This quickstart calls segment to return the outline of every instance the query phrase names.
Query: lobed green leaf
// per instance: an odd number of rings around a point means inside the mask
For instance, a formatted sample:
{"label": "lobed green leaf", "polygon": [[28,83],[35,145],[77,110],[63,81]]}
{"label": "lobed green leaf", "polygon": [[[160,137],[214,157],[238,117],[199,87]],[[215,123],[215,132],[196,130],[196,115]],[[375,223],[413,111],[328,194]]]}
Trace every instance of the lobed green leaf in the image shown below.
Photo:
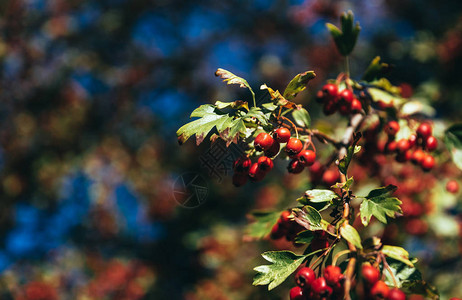
{"label": "lobed green leaf", "polygon": [[390,185],[386,187],[372,190],[364,199],[360,206],[360,210],[361,220],[364,226],[368,225],[372,216],[374,216],[381,222],[386,224],[387,220],[386,216],[394,218],[395,213],[402,213],[400,206],[402,202],[398,199],[390,196],[397,189],[396,186]]}

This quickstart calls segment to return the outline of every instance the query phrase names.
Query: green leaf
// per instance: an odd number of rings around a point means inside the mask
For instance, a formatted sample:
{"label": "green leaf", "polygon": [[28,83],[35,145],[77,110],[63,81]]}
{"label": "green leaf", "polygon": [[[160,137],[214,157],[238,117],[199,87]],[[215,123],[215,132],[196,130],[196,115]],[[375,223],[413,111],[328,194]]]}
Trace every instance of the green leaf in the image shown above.
{"label": "green leaf", "polygon": [[356,152],[355,153],[356,147],[356,145],[361,137],[361,134],[362,133],[358,132],[353,135],[353,141],[351,145],[348,148],[346,156],[340,160],[338,167],[340,171],[341,172],[346,175],[347,175],[347,170],[353,156]]}
{"label": "green leaf", "polygon": [[216,107],[214,105],[208,104],[204,104],[206,105],[202,105],[197,108],[191,113],[190,118],[197,117],[202,117],[208,114],[213,114],[215,110]]}
{"label": "green leaf", "polygon": [[311,119],[309,113],[303,108],[297,108],[299,109],[295,109],[292,113],[292,115],[296,124],[302,127],[309,128],[311,123]]}
{"label": "green leaf", "polygon": [[225,141],[227,146],[228,146],[232,143],[238,144],[238,139],[241,134],[245,136],[246,128],[246,127],[241,117],[237,119],[233,120],[228,124],[224,124],[226,123],[222,124],[227,126],[220,131],[220,137]]}
{"label": "green leaf", "polygon": [[389,65],[385,63],[380,62],[380,56],[378,56],[373,59],[363,75],[362,80],[369,81],[371,81],[378,78],[383,76],[389,69]]}
{"label": "green leaf", "polygon": [[337,194],[331,190],[323,189],[313,189],[305,192],[304,196],[309,202],[316,203],[325,202],[329,202],[333,199],[338,198]]}
{"label": "green leaf", "polygon": [[289,100],[294,98],[298,93],[306,89],[306,86],[310,80],[316,77],[316,74],[312,71],[306,71],[306,72],[298,74],[292,79],[286,88],[282,96]]}
{"label": "green leaf", "polygon": [[293,208],[292,211],[295,217],[294,219],[296,222],[309,230],[320,230],[322,229],[321,220],[322,222],[322,217],[319,212],[313,207],[309,205],[305,205],[302,209],[298,208]]}
{"label": "green leaf", "polygon": [[274,264],[271,265],[262,265],[254,268],[254,270],[258,272],[254,278],[253,285],[268,285],[268,290],[271,290],[279,285],[289,276],[302,264],[304,260],[308,255],[304,255],[300,256],[293,253],[289,251],[269,251],[262,254],[263,258]]}
{"label": "green leaf", "polygon": [[350,188],[354,182],[354,181],[353,177],[351,177],[347,179],[346,182],[342,183],[337,183],[333,186],[331,187],[335,188],[339,188],[344,190],[345,191],[349,191],[350,189]]}
{"label": "green leaf", "polygon": [[244,119],[255,118],[260,122],[262,126],[266,126],[269,124],[269,120],[266,115],[262,112],[260,108],[256,107],[252,107],[248,113],[243,116]]}
{"label": "green leaf", "polygon": [[381,102],[387,105],[391,105],[395,107],[397,107],[403,103],[404,99],[396,94],[393,94],[385,90],[373,87],[366,89],[374,102]]}
{"label": "green leaf", "polygon": [[462,124],[454,124],[445,131],[444,142],[446,146],[450,152],[454,163],[458,168],[462,170]]}
{"label": "green leaf", "polygon": [[346,240],[350,243],[354,245],[356,248],[361,249],[363,248],[361,243],[361,239],[358,232],[357,231],[354,227],[349,224],[345,225],[347,226],[342,226],[340,229],[340,235]]}
{"label": "green leaf", "polygon": [[245,79],[242,78],[237,76],[229,71],[226,70],[219,67],[215,73],[215,76],[220,77],[225,82],[227,82],[227,84],[236,84],[240,86],[242,88],[247,88],[252,91],[251,87],[250,86]]}
{"label": "green leaf", "polygon": [[278,110],[278,106],[272,103],[265,103],[261,105],[263,106],[262,107],[271,112],[276,110],[277,108]]}
{"label": "green leaf", "polygon": [[405,103],[401,108],[401,112],[403,116],[409,116],[417,114],[426,115],[424,116],[432,117],[436,114],[436,110],[431,106],[427,104],[420,100],[413,100]]}
{"label": "green leaf", "polygon": [[294,241],[297,243],[302,244],[310,244],[312,240],[313,240],[315,236],[313,231],[308,230],[304,230],[297,234]]}
{"label": "green leaf", "polygon": [[[203,115],[200,119],[195,120],[184,125],[177,131],[177,135],[179,143],[182,144],[188,140],[192,135],[196,135],[196,143],[198,146],[215,126],[219,132],[225,122],[229,122],[231,118],[228,114],[220,115],[212,113],[208,113]],[[195,113],[193,112],[195,115],[203,113]]]}
{"label": "green leaf", "polygon": [[280,212],[276,211],[266,212],[261,211],[257,211],[252,213],[251,214],[255,221],[250,224],[246,227],[246,235],[254,238],[261,239],[270,233],[272,228],[276,223],[280,216]]}
{"label": "green leaf", "polygon": [[272,101],[274,105],[281,106],[285,108],[294,109],[301,107],[299,104],[298,107],[295,103],[288,100],[282,96],[278,90],[274,91],[273,89],[269,87],[265,84],[262,84],[260,88],[262,90],[266,89],[270,95]]}
{"label": "green leaf", "polygon": [[354,48],[361,29],[358,22],[354,25],[354,17],[353,12],[349,11],[341,15],[341,30],[333,24],[327,23],[326,25],[332,36],[339,52],[344,56],[346,56],[350,54]]}
{"label": "green leaf", "polygon": [[409,259],[409,254],[404,248],[396,246],[384,245],[381,251],[385,255],[389,257],[402,262],[406,264],[411,267],[414,267],[414,265]]}
{"label": "green leaf", "polygon": [[368,225],[372,216],[374,216],[381,222],[386,224],[387,222],[386,216],[390,217],[394,217],[396,212],[400,213],[402,212],[400,206],[398,206],[402,203],[399,199],[390,196],[397,189],[396,186],[389,185],[386,187],[372,190],[365,198],[361,204],[360,207],[361,220],[364,226]]}
{"label": "green leaf", "polygon": [[248,111],[249,110],[248,103],[244,101],[240,100],[236,100],[238,101],[230,102],[226,102],[216,101],[215,104],[216,107],[221,110],[221,109],[228,108],[228,107],[231,108],[235,109],[244,108]]}

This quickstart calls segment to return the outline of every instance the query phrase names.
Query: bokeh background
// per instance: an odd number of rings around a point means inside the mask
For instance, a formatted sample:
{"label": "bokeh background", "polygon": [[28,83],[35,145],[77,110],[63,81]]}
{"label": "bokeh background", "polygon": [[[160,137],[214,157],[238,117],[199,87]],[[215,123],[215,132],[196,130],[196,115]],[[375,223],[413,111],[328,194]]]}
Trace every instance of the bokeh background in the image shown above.
{"label": "bokeh background", "polygon": [[[251,287],[253,267],[261,263],[260,252],[278,247],[268,242],[245,242],[242,237],[248,211],[255,208],[286,207],[307,187],[307,176],[285,176],[283,166],[264,182],[237,189],[231,185],[229,163],[206,143],[197,148],[191,140],[179,147],[175,131],[188,120],[190,111],[200,104],[251,98],[244,90],[224,84],[213,75],[219,66],[247,79],[256,91],[262,82],[281,90],[295,74],[312,69],[318,76],[297,100],[307,106],[314,120],[321,119],[320,108],[313,102],[313,96],[322,83],[342,70],[343,64],[325,28],[325,21],[337,24],[340,12],[352,9],[363,30],[351,60],[353,77],[358,77],[376,54],[391,65],[390,78],[393,83],[419,92],[437,111],[436,117],[451,123],[461,118],[462,80],[462,1],[368,0],[359,1],[299,0],[230,0],[226,1],[138,0],[2,0],[0,9],[0,299],[286,299],[288,284],[268,294],[265,287]],[[460,276],[461,262],[456,230],[452,232],[454,251],[435,249],[435,239],[411,238],[406,240],[412,254],[419,257],[427,279],[439,286],[444,295],[458,296],[454,286]],[[189,205],[180,197],[182,184],[191,176],[201,179]],[[457,207],[451,213],[456,219],[461,212]]]}

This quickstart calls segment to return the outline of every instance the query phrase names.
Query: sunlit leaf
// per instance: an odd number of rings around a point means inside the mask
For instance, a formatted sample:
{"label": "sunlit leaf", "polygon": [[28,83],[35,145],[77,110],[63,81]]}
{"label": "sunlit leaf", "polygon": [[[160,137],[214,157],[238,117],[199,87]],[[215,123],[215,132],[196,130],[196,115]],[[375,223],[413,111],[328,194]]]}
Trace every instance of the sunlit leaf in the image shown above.
{"label": "sunlit leaf", "polygon": [[309,230],[318,230],[322,229],[321,220],[322,222],[322,217],[319,212],[314,207],[307,205],[305,205],[302,209],[298,208],[293,208],[291,212],[295,215],[294,220],[299,224]]}
{"label": "sunlit leaf", "polygon": [[285,108],[294,109],[301,107],[301,106],[296,105],[295,103],[288,100],[281,95],[279,91],[275,91],[271,88],[269,87],[265,84],[261,85],[260,89],[264,90],[264,89],[268,90],[269,93],[271,97],[272,101],[274,105],[281,106]]}
{"label": "sunlit leaf", "polygon": [[340,229],[340,235],[346,240],[350,243],[354,245],[357,248],[362,250],[361,239],[358,232],[357,231],[354,227],[348,224],[346,226],[342,226]]}
{"label": "sunlit leaf", "polygon": [[389,69],[389,65],[380,61],[380,56],[378,56],[373,59],[363,75],[362,79],[366,81],[371,81],[378,78],[382,77]]}
{"label": "sunlit leaf", "polygon": [[298,93],[306,89],[306,86],[310,80],[316,77],[316,74],[312,71],[306,71],[306,72],[298,74],[292,79],[286,88],[283,94],[283,97],[289,100],[290,100],[295,97]]}
{"label": "sunlit leaf", "polygon": [[229,71],[226,70],[219,67],[215,73],[215,76],[220,77],[225,82],[227,82],[227,84],[236,84],[240,86],[242,88],[247,88],[251,90],[250,86],[245,79],[242,78],[237,76]]}
{"label": "sunlit leaf", "polygon": [[382,249],[382,253],[389,257],[400,261],[406,264],[411,267],[414,267],[413,263],[409,260],[409,254],[404,248],[396,246],[384,245]]}
{"label": "sunlit leaf", "polygon": [[188,123],[179,128],[177,132],[178,140],[181,145],[188,140],[192,135],[196,135],[196,144],[199,145],[214,127],[221,128],[223,124],[231,119],[227,114],[223,115],[213,114],[204,114],[201,118]]}
{"label": "sunlit leaf", "polygon": [[215,105],[218,109],[231,108],[235,109],[244,108],[248,111],[249,110],[248,103],[244,101],[240,100],[236,100],[238,101],[230,102],[225,102],[217,101],[216,100]]}
{"label": "sunlit leaf", "polygon": [[305,128],[309,128],[311,123],[311,119],[309,113],[303,108],[297,108],[299,109],[295,109],[292,113],[292,115],[296,124],[300,126]]}
{"label": "sunlit leaf", "polygon": [[396,186],[390,185],[389,186],[373,190],[366,196],[360,206],[360,210],[361,220],[364,226],[368,225],[372,216],[374,216],[381,222],[386,224],[387,220],[386,216],[394,218],[396,213],[402,213],[400,206],[402,202],[398,199],[390,196],[397,190]]}

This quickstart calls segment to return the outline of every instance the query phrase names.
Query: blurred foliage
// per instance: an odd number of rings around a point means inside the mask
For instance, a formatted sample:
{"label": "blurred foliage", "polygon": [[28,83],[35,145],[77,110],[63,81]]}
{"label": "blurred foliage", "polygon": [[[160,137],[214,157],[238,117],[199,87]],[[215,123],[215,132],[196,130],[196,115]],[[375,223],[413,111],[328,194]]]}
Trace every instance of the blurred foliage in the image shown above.
{"label": "blurred foliage", "polygon": [[[251,86],[260,81],[281,90],[294,75],[309,69],[317,73],[307,92],[295,100],[311,106],[310,115],[318,127],[335,133],[334,122],[319,120],[320,108],[312,104],[313,89],[340,70],[341,60],[325,27],[326,22],[336,22],[341,11],[351,9],[363,27],[351,60],[352,76],[360,74],[377,55],[388,64],[394,84],[403,84],[417,96],[425,96],[436,109],[437,119],[450,123],[460,118],[462,42],[462,1],[450,1],[380,0],[371,1],[295,0],[252,1],[108,0],[9,0],[0,2],[0,180],[1,199],[0,220],[0,299],[279,299],[287,293],[281,287],[268,295],[266,288],[251,287],[252,267],[257,265],[261,249],[291,247],[275,243],[271,246],[242,242],[244,216],[250,209],[285,208],[310,185],[307,176],[283,176],[282,165],[278,176],[266,179],[264,183],[236,189],[230,185],[229,162],[216,174],[201,159],[209,146],[203,145],[197,149],[188,141],[179,152],[175,131],[187,121],[189,112],[200,103],[231,99],[251,100],[244,89],[227,87],[212,75],[219,66],[247,78]],[[418,256],[444,297],[460,295],[462,278],[456,267],[461,265],[457,221],[451,232],[435,231],[431,237],[419,236],[408,238],[395,230],[394,241],[405,240],[411,253]],[[199,173],[208,183],[207,201],[194,209],[187,209],[174,200],[173,189],[179,176],[188,171]],[[462,214],[457,199],[438,207],[439,211],[449,211],[455,216]]]}

